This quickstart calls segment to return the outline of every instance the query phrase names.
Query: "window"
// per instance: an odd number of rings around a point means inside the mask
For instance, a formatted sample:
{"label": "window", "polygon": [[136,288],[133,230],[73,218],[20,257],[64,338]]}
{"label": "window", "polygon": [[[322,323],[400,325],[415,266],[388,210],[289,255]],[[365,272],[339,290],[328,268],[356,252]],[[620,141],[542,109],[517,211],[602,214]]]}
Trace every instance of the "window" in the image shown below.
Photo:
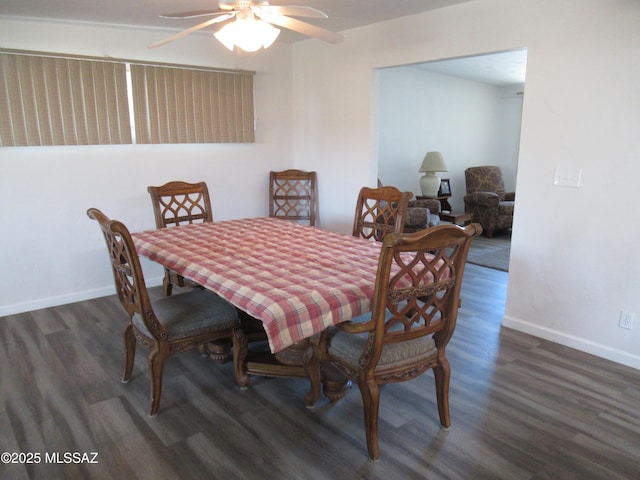
{"label": "window", "polygon": [[[150,143],[254,143],[253,72],[220,70],[170,65],[149,65],[119,60],[76,58],[65,58],[52,55],[5,51],[0,53],[0,146],[72,145]],[[131,89],[127,90],[129,68]]]}
{"label": "window", "polygon": [[215,72],[192,69],[139,65],[131,65],[136,132],[136,142],[141,143],[230,143],[254,142],[253,107],[253,74],[228,72]]}
{"label": "window", "polygon": [[109,144],[131,143],[126,87],[125,65],[121,64],[73,59],[0,53],[0,146],[66,145]]}

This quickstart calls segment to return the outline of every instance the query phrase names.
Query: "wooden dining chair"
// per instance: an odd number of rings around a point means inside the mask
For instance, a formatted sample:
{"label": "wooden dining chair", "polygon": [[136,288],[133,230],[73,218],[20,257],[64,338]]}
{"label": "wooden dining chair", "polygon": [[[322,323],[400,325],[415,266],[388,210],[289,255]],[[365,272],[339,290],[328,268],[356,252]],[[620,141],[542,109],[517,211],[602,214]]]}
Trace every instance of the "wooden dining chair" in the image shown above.
{"label": "wooden dining chair", "polygon": [[[454,332],[460,300],[460,290],[468,251],[473,237],[480,234],[482,230],[479,224],[472,224],[463,228],[455,225],[443,225],[403,236],[396,233],[387,234],[382,244],[371,312],[326,330],[321,335],[316,353],[323,364],[329,362],[359,386],[363,402],[365,430],[369,457],[374,461],[379,459],[378,418],[380,395],[379,386],[391,382],[404,382],[417,377],[429,369],[434,371],[438,410],[442,427],[448,429],[451,425],[449,405],[450,366],[445,354],[445,349]],[[319,383],[320,374],[317,368],[310,377],[312,382]]]}
{"label": "wooden dining chair", "polygon": [[[205,182],[193,183],[178,181],[172,181],[160,186],[149,186],[148,191],[151,197],[154,213],[156,228],[164,228],[179,225],[214,221],[208,189]],[[174,285],[181,287],[188,286],[198,286],[192,282],[186,280],[180,275],[166,267],[163,282],[163,292],[166,296],[170,296]]]}
{"label": "wooden dining chair", "polygon": [[399,233],[403,232],[409,200],[414,196],[411,192],[402,192],[393,186],[385,186],[376,188],[363,187],[360,191],[358,196],[353,227],[353,236],[382,241],[388,233],[393,232]]}
{"label": "wooden dining chair", "polygon": [[123,332],[125,351],[125,364],[122,382],[128,382],[131,378],[137,342],[151,350],[148,360],[151,384],[150,407],[149,416],[155,416],[158,412],[161,394],[164,364],[169,356],[204,345],[208,342],[230,337],[233,329],[239,325],[238,315],[233,305],[221,298],[203,289],[194,289],[178,295],[162,298],[152,304],[145,283],[139,259],[131,236],[126,226],[117,220],[111,220],[98,209],[92,208],[86,212],[91,219],[97,220],[103,233],[109,254],[117,293],[120,301],[129,318]]}
{"label": "wooden dining chair", "polygon": [[307,221],[311,226],[315,226],[317,211],[317,177],[316,172],[309,172],[293,169],[282,171],[270,171],[270,193],[269,216],[294,221]]}

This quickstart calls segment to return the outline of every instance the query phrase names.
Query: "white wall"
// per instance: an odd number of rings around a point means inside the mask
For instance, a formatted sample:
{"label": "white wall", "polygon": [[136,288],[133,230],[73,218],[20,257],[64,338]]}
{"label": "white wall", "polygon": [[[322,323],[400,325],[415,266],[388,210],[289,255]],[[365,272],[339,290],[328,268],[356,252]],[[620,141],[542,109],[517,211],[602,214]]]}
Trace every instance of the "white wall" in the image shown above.
{"label": "white wall", "polygon": [[[640,89],[636,88],[640,72],[640,3],[635,0],[510,0],[476,0],[455,6],[345,32],[345,43],[334,47],[310,41],[294,46],[294,117],[296,163],[315,167],[322,182],[319,195],[327,227],[348,232],[352,217],[354,199],[362,184],[375,185],[378,153],[375,122],[377,82],[374,72],[378,68],[528,47],[526,95],[524,99],[517,183],[518,200],[513,236],[505,325],[640,368],[640,252],[636,246],[640,231],[637,209],[637,179],[640,174],[640,114]],[[553,187],[554,169],[559,166],[582,169],[582,188]],[[636,313],[636,329],[630,332],[617,327],[620,308]]]}
{"label": "white wall", "polygon": [[[238,56],[229,52],[209,35],[194,34],[160,48],[150,50],[145,46],[171,34],[167,32],[54,23],[19,22],[0,20],[0,46],[7,48],[57,52],[254,70],[257,128],[255,144],[37,147],[0,148],[0,263],[3,273],[0,277],[0,316],[112,293],[114,289],[103,239],[95,222],[89,220],[85,213],[88,207],[98,207],[108,216],[124,221],[132,231],[155,227],[147,185],[159,185],[171,180],[206,181],[210,190],[215,220],[267,215],[268,171],[292,166],[291,46],[279,45],[257,55]],[[158,283],[162,273],[158,264],[142,262],[149,284]]]}
{"label": "white wall", "polygon": [[410,191],[417,195],[421,195],[419,182],[421,174],[418,170],[427,151],[440,151],[444,157],[449,171],[439,173],[440,178],[449,178],[453,196],[449,201],[455,211],[464,211],[463,199],[466,187],[464,172],[467,167],[481,165],[501,166],[507,191],[515,190],[522,103],[522,96],[517,94],[523,87],[500,87],[429,72],[410,66],[379,70],[378,153],[378,173],[383,184],[395,186],[403,191]]}

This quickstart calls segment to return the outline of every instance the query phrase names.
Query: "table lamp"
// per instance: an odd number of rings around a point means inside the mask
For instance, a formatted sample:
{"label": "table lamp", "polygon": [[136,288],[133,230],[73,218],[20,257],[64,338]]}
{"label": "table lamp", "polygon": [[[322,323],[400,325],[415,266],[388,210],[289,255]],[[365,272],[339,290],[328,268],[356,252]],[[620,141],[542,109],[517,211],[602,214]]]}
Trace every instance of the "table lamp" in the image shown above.
{"label": "table lamp", "polygon": [[426,174],[420,178],[420,183],[422,195],[426,197],[436,197],[440,186],[440,179],[435,173],[448,171],[442,155],[440,152],[428,152],[425,156],[419,171]]}

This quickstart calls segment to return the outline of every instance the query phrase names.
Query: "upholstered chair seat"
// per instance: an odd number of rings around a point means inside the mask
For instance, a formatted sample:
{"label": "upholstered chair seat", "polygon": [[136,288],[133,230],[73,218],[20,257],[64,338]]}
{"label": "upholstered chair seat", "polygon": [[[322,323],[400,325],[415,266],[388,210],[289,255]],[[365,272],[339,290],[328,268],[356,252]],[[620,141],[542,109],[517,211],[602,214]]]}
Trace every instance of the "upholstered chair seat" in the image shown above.
{"label": "upholstered chair seat", "polygon": [[[379,374],[386,370],[393,370],[424,361],[437,354],[437,350],[433,337],[425,336],[404,342],[396,343],[388,343],[383,346],[380,358],[375,368],[375,373]],[[349,368],[357,369],[369,336],[368,332],[357,334],[346,333],[334,327],[329,331],[327,339],[327,351],[333,358]],[[354,322],[370,321],[370,313],[361,318],[353,319]]]}
{"label": "upholstered chair seat", "polygon": [[[235,308],[227,301],[203,289],[195,289],[185,293],[171,297],[165,297],[155,301],[153,305],[154,310],[164,328],[167,330],[167,340],[171,341],[190,336],[217,332],[221,330],[230,330],[238,325],[238,316]],[[148,337],[153,338],[140,316],[136,312],[132,319],[135,328]]]}

